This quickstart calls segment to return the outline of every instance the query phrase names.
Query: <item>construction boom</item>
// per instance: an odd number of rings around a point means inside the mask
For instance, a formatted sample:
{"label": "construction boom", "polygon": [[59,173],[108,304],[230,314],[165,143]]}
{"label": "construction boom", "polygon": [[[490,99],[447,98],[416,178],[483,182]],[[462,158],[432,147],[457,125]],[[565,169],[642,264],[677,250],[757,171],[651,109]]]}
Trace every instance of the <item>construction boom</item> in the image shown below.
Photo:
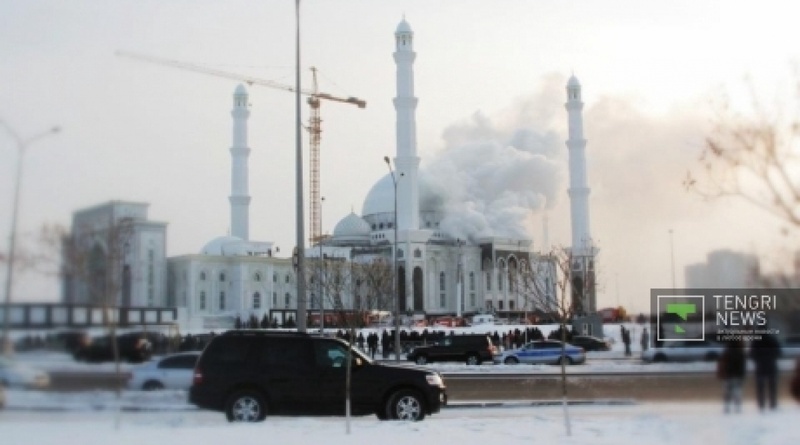
{"label": "construction boom", "polygon": [[[317,72],[316,67],[311,67],[313,82],[312,90],[302,89],[298,90],[302,94],[308,96],[307,102],[310,108],[309,124],[307,128],[310,138],[309,174],[310,189],[309,194],[310,204],[310,241],[314,243],[319,242],[323,239],[321,223],[320,166],[321,123],[320,108],[321,100],[328,100],[356,105],[360,108],[366,108],[366,101],[353,97],[342,98],[318,91]],[[276,82],[201,66],[189,63],[167,59],[126,51],[117,51],[115,55],[158,64],[244,82],[251,86],[255,85],[278,89],[291,92],[298,92],[297,88]]]}

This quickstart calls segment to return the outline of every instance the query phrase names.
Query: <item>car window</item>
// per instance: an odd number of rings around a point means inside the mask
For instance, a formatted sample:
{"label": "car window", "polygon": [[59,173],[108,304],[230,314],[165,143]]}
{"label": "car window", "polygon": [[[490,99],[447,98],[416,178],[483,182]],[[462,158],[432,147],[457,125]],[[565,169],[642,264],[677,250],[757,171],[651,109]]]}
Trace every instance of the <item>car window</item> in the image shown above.
{"label": "car window", "polygon": [[243,362],[248,354],[250,347],[250,343],[249,339],[240,339],[231,337],[229,338],[218,338],[210,344],[206,353],[210,357],[214,357],[214,361],[218,364],[222,366],[229,364],[234,364]]}
{"label": "car window", "polygon": [[347,348],[343,345],[336,342],[324,341],[316,341],[314,345],[316,364],[317,367],[328,368],[340,368],[346,366]]}
{"label": "car window", "polygon": [[309,367],[314,362],[309,349],[309,343],[306,339],[284,338],[277,339],[267,339],[257,342],[257,353],[259,357],[259,363],[264,366],[305,367]]}
{"label": "car window", "polygon": [[561,344],[560,343],[550,342],[543,342],[539,344],[539,349],[552,349],[561,348]]}
{"label": "car window", "polygon": [[165,369],[193,369],[197,360],[197,356],[193,355],[183,355],[179,356],[168,357],[164,359],[159,363],[158,368]]}

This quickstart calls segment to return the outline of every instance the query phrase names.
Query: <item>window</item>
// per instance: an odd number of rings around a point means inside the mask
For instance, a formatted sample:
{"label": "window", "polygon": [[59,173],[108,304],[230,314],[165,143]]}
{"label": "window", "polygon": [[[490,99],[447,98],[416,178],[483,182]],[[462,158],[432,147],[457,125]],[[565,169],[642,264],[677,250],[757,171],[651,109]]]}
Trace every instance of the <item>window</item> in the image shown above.
{"label": "window", "polygon": [[420,258],[422,257],[421,250],[419,249],[415,249],[414,253],[414,257],[416,258]]}
{"label": "window", "polygon": [[199,306],[199,310],[205,310],[206,308],[206,295],[205,291],[201,291],[200,294],[198,308]]}
{"label": "window", "polygon": [[285,296],[285,307],[288,308],[290,307],[291,303],[291,297],[289,293],[286,293]]}
{"label": "window", "polygon": [[475,274],[474,272],[470,272],[469,275],[469,290],[474,292],[475,290]]}
{"label": "window", "polygon": [[220,282],[224,282],[226,279],[225,273],[223,272],[222,271],[219,275],[219,280]]}
{"label": "window", "polygon": [[257,272],[254,275],[254,281],[259,282],[261,281],[261,274]]}
{"label": "window", "polygon": [[491,272],[486,272],[486,289],[487,291],[491,291]]}
{"label": "window", "polygon": [[199,277],[200,281],[205,281],[206,279],[206,274],[205,272],[201,272]]}
{"label": "window", "polygon": [[288,274],[286,274],[285,279],[285,283],[290,283],[290,275]]}
{"label": "window", "polygon": [[446,290],[446,286],[445,273],[443,272],[441,272],[439,276],[440,287],[440,291],[444,291]]}
{"label": "window", "polygon": [[259,292],[255,292],[253,295],[253,309],[260,309],[261,307],[261,297]]}
{"label": "window", "polygon": [[498,301],[498,308],[499,310],[503,310],[504,308],[504,304],[503,300],[499,300],[501,301]]}
{"label": "window", "polygon": [[274,273],[273,276],[273,283],[277,283],[278,279],[277,273]]}
{"label": "window", "polygon": [[277,292],[273,292],[272,305],[273,307],[277,307],[278,306],[277,299]]}
{"label": "window", "polygon": [[476,305],[476,295],[475,293],[471,293],[470,296],[470,305],[471,307],[475,307]]}
{"label": "window", "polygon": [[223,291],[221,291],[219,297],[219,309],[221,310],[225,310],[225,292]]}
{"label": "window", "polygon": [[515,308],[515,303],[512,299],[512,301],[509,301],[509,310],[514,310]]}
{"label": "window", "polygon": [[440,294],[440,307],[443,308],[445,307],[446,303],[446,297],[444,293]]}

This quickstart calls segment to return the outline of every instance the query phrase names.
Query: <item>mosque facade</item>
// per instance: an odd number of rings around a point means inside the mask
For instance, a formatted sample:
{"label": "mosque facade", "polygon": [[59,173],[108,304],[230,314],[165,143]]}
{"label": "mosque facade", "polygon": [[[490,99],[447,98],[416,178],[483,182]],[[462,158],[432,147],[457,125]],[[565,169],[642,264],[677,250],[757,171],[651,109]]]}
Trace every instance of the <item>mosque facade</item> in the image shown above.
{"label": "mosque facade", "polygon": [[[395,30],[396,95],[393,100],[396,116],[396,151],[393,159],[385,158],[390,172],[375,183],[366,195],[360,215],[352,212],[337,223],[332,233],[306,249],[308,288],[306,299],[310,317],[325,321],[324,312],[357,307],[394,313],[396,294],[399,313],[413,320],[494,312],[498,317],[513,319],[536,313],[538,305],[526,298],[518,283],[519,271],[537,267],[544,278],[544,298],[554,299],[556,292],[556,269],[544,260],[545,256],[535,251],[532,240],[497,236],[458,238],[439,227],[444,215],[419,197],[428,191],[419,169],[421,160],[417,152],[415,116],[418,100],[414,92],[414,33],[404,18]],[[248,228],[249,213],[247,121],[249,117],[247,90],[241,85],[234,91],[232,108],[233,130],[230,208],[231,233],[208,242],[199,253],[167,258],[165,300],[179,308],[183,325],[192,329],[231,328],[236,319],[266,319],[272,324],[284,325],[297,317],[298,299],[293,258],[270,243],[250,240]],[[594,255],[594,250],[576,242],[576,236],[584,240],[590,239],[586,172],[579,83],[573,75],[567,87],[570,134],[567,145],[570,150],[570,196],[573,212],[573,245],[585,255]],[[382,264],[390,273],[389,286],[375,284],[364,272],[373,264]],[[350,284],[333,290],[326,284],[340,280],[331,276],[331,271],[349,268]],[[380,293],[386,298],[373,298]]]}

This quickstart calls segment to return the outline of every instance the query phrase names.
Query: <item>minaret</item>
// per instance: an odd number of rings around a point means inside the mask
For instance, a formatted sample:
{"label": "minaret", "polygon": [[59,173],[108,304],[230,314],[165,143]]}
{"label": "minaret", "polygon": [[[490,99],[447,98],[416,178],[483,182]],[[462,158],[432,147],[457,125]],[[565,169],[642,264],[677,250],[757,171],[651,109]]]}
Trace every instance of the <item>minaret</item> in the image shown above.
{"label": "minaret", "polygon": [[396,156],[394,160],[397,177],[397,199],[398,213],[397,217],[399,230],[414,230],[419,229],[419,207],[418,170],[420,159],[417,155],[415,112],[418,100],[414,95],[414,84],[413,65],[416,55],[413,49],[413,32],[404,17],[395,31],[396,50],[393,54],[397,69],[396,75],[397,87],[397,95],[393,101],[396,112]]}
{"label": "minaret", "polygon": [[233,129],[232,136],[233,144],[230,150],[232,158],[231,185],[231,196],[229,197],[231,214],[231,235],[240,238],[245,241],[249,239],[249,204],[251,199],[248,189],[248,160],[250,149],[247,144],[248,136],[247,122],[250,113],[248,107],[248,94],[244,86],[240,84],[236,89],[233,96],[233,107],[231,114],[233,121]]}
{"label": "minaret", "polygon": [[581,87],[576,77],[572,75],[566,86],[567,96],[566,109],[568,113],[568,125],[569,137],[566,143],[569,154],[569,170],[570,186],[568,192],[570,198],[572,238],[570,270],[573,308],[577,316],[596,313],[595,257],[598,251],[594,246],[590,230],[589,206],[588,199],[590,192],[588,185],[585,151],[586,143],[583,133]]}
{"label": "minaret", "polygon": [[592,240],[590,230],[589,207],[588,198],[590,191],[588,186],[585,155],[586,140],[583,135],[581,87],[577,79],[573,74],[567,84],[567,100],[565,107],[568,113],[568,123],[569,137],[566,143],[569,155],[569,171],[570,187],[568,191],[571,207],[572,251],[573,255],[588,255],[592,253]]}

